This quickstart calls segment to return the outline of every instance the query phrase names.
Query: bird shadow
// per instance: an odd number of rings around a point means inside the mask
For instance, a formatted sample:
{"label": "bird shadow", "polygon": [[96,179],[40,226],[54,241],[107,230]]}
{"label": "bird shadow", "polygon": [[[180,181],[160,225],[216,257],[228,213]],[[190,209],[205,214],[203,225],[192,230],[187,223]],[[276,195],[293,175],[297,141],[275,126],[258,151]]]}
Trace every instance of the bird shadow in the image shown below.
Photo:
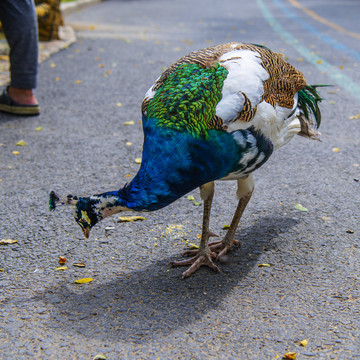
{"label": "bird shadow", "polygon": [[156,337],[168,335],[180,328],[199,320],[208,312],[218,307],[228,294],[235,286],[239,286],[240,292],[246,292],[249,283],[246,279],[248,273],[257,263],[264,247],[271,245],[271,241],[280,233],[294,226],[297,221],[286,217],[265,217],[258,219],[252,226],[241,229],[241,246],[233,250],[226,263],[220,263],[221,273],[216,273],[204,266],[188,279],[182,280],[180,275],[184,269],[178,268],[170,269],[168,264],[171,259],[164,259],[139,271],[119,276],[116,280],[93,287],[88,291],[77,293],[71,285],[55,286],[35,296],[40,299],[52,308],[51,316],[47,323],[48,327],[82,335],[88,338],[96,338],[104,341],[115,340],[121,340],[136,343],[142,343],[147,342]]}

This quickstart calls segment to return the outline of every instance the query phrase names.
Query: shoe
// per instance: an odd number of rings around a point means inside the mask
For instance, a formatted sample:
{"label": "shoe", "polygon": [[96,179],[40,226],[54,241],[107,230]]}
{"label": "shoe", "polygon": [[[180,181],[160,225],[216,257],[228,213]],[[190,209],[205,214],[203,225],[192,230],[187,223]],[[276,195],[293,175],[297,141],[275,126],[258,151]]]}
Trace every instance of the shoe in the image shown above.
{"label": "shoe", "polygon": [[38,104],[32,105],[28,105],[20,104],[15,101],[11,99],[6,88],[0,96],[0,111],[18,115],[36,115],[40,114],[40,107]]}

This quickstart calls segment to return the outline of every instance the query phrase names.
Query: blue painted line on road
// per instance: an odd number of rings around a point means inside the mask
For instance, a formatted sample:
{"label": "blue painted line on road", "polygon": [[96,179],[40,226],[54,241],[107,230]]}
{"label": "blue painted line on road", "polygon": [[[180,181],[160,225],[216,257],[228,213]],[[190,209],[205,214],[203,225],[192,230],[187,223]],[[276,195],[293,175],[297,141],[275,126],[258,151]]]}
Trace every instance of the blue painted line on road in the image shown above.
{"label": "blue painted line on road", "polygon": [[344,53],[352,57],[358,61],[360,61],[360,53],[350,48],[327,35],[322,33],[318,29],[299,18],[295,13],[288,8],[279,0],[272,0],[282,11],[286,15],[295,22],[302,26],[306,30],[320,39],[320,40],[334,48],[336,50],[342,51]]}
{"label": "blue painted line on road", "polygon": [[303,45],[302,45],[300,41],[285,29],[275,18],[265,4],[263,0],[256,0],[259,7],[267,21],[276,33],[290,45],[303,57],[310,63],[316,67],[321,72],[326,72],[326,75],[330,77],[333,81],[356,99],[360,100],[360,86],[356,83],[348,76],[340,72],[332,65],[313,52]]}

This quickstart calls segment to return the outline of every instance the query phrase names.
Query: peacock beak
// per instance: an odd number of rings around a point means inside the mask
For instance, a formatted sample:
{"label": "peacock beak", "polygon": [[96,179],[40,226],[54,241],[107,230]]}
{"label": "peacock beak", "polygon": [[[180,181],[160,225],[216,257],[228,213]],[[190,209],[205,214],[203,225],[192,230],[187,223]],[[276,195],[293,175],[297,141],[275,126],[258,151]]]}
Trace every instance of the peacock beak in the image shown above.
{"label": "peacock beak", "polygon": [[84,235],[87,240],[89,237],[90,232],[90,228],[88,227],[86,228],[82,228],[83,235]]}

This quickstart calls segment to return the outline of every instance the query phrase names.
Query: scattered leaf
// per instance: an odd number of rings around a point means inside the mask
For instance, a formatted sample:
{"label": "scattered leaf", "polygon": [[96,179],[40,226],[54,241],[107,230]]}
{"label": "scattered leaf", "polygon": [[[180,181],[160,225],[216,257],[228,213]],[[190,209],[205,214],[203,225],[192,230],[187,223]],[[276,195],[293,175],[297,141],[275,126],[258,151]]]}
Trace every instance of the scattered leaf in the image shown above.
{"label": "scattered leaf", "polygon": [[55,80],[55,81],[59,81],[60,79],[60,77],[56,77]]}
{"label": "scattered leaf", "polygon": [[304,347],[308,344],[308,340],[304,339],[305,340],[300,341],[300,345]]}
{"label": "scattered leaf", "polygon": [[74,263],[73,266],[83,268],[87,266],[83,263]]}
{"label": "scattered leaf", "polygon": [[126,174],[125,177],[127,177],[127,178],[132,176],[130,175],[132,174]]}
{"label": "scattered leaf", "polygon": [[57,67],[56,66],[56,64],[55,63],[51,63],[50,67],[53,68]]}
{"label": "scattered leaf", "polygon": [[27,145],[25,141],[23,140],[18,141],[15,145],[18,146],[26,146]]}
{"label": "scattered leaf", "polygon": [[97,65],[99,66],[97,67],[101,68],[105,68],[105,64],[101,63]]}
{"label": "scattered leaf", "polygon": [[90,30],[94,30],[95,28],[95,26],[94,25],[90,25],[89,28]]}
{"label": "scattered leaf", "polygon": [[135,158],[135,163],[140,164],[141,164],[142,160],[142,158]]}
{"label": "scattered leaf", "polygon": [[332,90],[328,91],[328,94],[338,94],[336,93],[338,92]]}
{"label": "scattered leaf", "polygon": [[82,279],[78,279],[73,282],[77,284],[82,284],[89,283],[93,281],[93,278],[80,278]]}
{"label": "scattered leaf", "polygon": [[261,263],[256,265],[259,267],[270,267],[271,265],[267,263]]}
{"label": "scattered leaf", "polygon": [[68,269],[68,267],[66,266],[62,266],[58,267],[54,270],[59,271],[63,271]]}
{"label": "scattered leaf", "polygon": [[283,359],[295,360],[296,354],[296,352],[288,352],[284,354]]}
{"label": "scattered leaf", "polygon": [[140,216],[125,216],[121,217],[118,217],[118,222],[130,222],[142,220],[148,220],[144,217]]}
{"label": "scattered leaf", "polygon": [[98,354],[94,356],[92,360],[105,360],[108,358],[104,355],[102,354]]}
{"label": "scattered leaf", "polygon": [[304,59],[302,58],[298,58],[297,61],[302,62],[304,62]]}
{"label": "scattered leaf", "polygon": [[322,216],[322,218],[321,216],[322,220],[327,221],[331,220],[331,218],[326,216]]}
{"label": "scattered leaf", "polygon": [[59,263],[60,265],[64,265],[66,263],[67,259],[65,257],[61,256],[59,258]]}
{"label": "scattered leaf", "polygon": [[317,60],[317,63],[320,64],[322,63],[322,60]]}
{"label": "scattered leaf", "polygon": [[82,80],[75,80],[76,85],[77,84],[81,84],[82,82]]}
{"label": "scattered leaf", "polygon": [[225,229],[229,229],[230,227],[230,225],[223,225],[222,228]]}
{"label": "scattered leaf", "polygon": [[132,144],[132,142],[126,142],[125,145],[127,146],[131,146]]}
{"label": "scattered leaf", "polygon": [[122,105],[122,103],[118,102],[116,105],[116,106],[121,107]]}
{"label": "scattered leaf", "polygon": [[15,155],[19,155],[21,153],[18,151],[13,151],[12,153]]}
{"label": "scattered leaf", "polygon": [[339,152],[340,150],[341,149],[336,147],[331,149],[333,150],[331,151],[335,152]]}
{"label": "scattered leaf", "polygon": [[200,206],[201,204],[201,203],[196,201],[194,197],[195,196],[189,195],[187,197],[188,200],[192,201],[195,206]]}
{"label": "scattered leaf", "polygon": [[190,247],[192,249],[199,249],[199,246],[193,243],[188,242],[190,243],[187,244],[189,248]]}
{"label": "scattered leaf", "polygon": [[295,206],[295,210],[296,209],[303,212],[308,212],[308,209],[300,204],[296,204]]}
{"label": "scattered leaf", "polygon": [[39,131],[38,132],[43,130],[43,127],[41,126],[38,127],[37,128],[36,126],[35,131]]}
{"label": "scattered leaf", "polygon": [[18,242],[18,240],[8,239],[4,239],[0,240],[0,245],[2,245],[13,244]]}
{"label": "scattered leaf", "polygon": [[342,65],[340,65],[339,68],[342,69],[345,67]]}
{"label": "scattered leaf", "polygon": [[333,101],[330,101],[327,103],[331,104],[335,104],[337,102]]}
{"label": "scattered leaf", "polygon": [[127,121],[122,124],[126,125],[133,125],[136,123],[133,121]]}
{"label": "scattered leaf", "polygon": [[352,120],[353,119],[360,119],[360,112],[359,114],[352,116],[351,116],[348,118]]}
{"label": "scattered leaf", "polygon": [[106,72],[107,74],[111,74],[112,71],[111,70],[107,70]]}
{"label": "scattered leaf", "polygon": [[345,231],[347,232],[346,233],[352,234],[355,232],[353,230],[349,229]]}
{"label": "scattered leaf", "polygon": [[2,268],[0,268],[0,272],[4,272],[4,269]]}

